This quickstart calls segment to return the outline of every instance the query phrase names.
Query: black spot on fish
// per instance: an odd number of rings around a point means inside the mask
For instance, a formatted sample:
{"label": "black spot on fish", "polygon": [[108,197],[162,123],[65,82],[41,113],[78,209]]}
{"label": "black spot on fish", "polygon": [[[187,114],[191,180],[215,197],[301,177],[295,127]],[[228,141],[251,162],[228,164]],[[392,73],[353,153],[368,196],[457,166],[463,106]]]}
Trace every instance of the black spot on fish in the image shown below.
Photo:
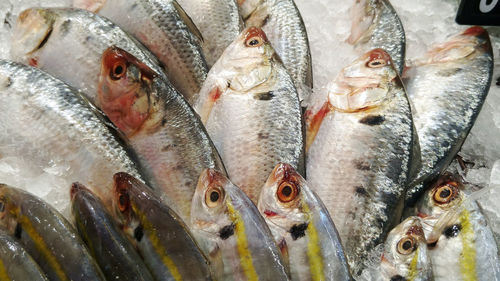
{"label": "black spot on fish", "polygon": [[61,24],[61,28],[60,26],[62,36],[66,36],[69,32],[71,27],[71,20],[67,19],[69,20],[66,20]]}
{"label": "black spot on fish", "polygon": [[407,279],[400,275],[396,275],[392,277],[391,277],[390,281],[406,281]]}
{"label": "black spot on fish", "polygon": [[356,168],[356,169],[364,171],[369,171],[370,169],[370,165],[366,162],[362,160],[354,160],[354,164]]}
{"label": "black spot on fish", "polygon": [[17,223],[16,227],[15,228],[14,236],[19,239],[21,238],[22,231],[22,227],[20,223]]}
{"label": "black spot on fish", "polygon": [[458,236],[459,232],[460,234],[461,228],[462,228],[460,224],[454,224],[444,229],[443,234],[448,238],[452,238]]}
{"label": "black spot on fish", "polygon": [[307,229],[308,225],[308,223],[302,223],[304,224],[294,225],[290,228],[289,232],[291,235],[293,240],[297,240],[297,239],[305,236],[305,230]]}
{"label": "black spot on fish", "polygon": [[144,234],[143,232],[143,228],[142,225],[137,226],[134,230],[134,237],[139,243],[142,239]]}
{"label": "black spot on fish", "polygon": [[268,139],[269,137],[269,133],[265,133],[259,132],[258,135],[258,139]]}
{"label": "black spot on fish", "polygon": [[356,188],[355,186],[355,192],[360,195],[365,196],[369,195],[368,194],[367,190],[361,186],[357,186]]}
{"label": "black spot on fish", "polygon": [[219,235],[222,240],[226,240],[227,239],[234,234],[234,230],[235,226],[234,224],[224,226],[219,232]]}
{"label": "black spot on fish", "polygon": [[379,125],[383,123],[385,120],[385,118],[383,116],[379,115],[369,115],[359,120],[359,123],[365,124],[371,126]]}
{"label": "black spot on fish", "polygon": [[273,91],[268,91],[270,92],[263,93],[259,93],[254,95],[254,99],[261,100],[266,100],[264,101],[271,100],[274,96],[274,95]]}
{"label": "black spot on fish", "polygon": [[497,76],[496,85],[499,86],[500,86],[500,75],[498,78]]}
{"label": "black spot on fish", "polygon": [[4,24],[7,29],[11,29],[12,27],[11,20],[12,14],[9,12],[7,12],[5,17],[4,20]]}
{"label": "black spot on fish", "polygon": [[265,26],[268,22],[270,17],[269,13],[264,19],[262,22],[261,28]]}
{"label": "black spot on fish", "polygon": [[164,118],[163,120],[162,118],[161,125],[161,126],[165,126],[167,124],[167,120]]}

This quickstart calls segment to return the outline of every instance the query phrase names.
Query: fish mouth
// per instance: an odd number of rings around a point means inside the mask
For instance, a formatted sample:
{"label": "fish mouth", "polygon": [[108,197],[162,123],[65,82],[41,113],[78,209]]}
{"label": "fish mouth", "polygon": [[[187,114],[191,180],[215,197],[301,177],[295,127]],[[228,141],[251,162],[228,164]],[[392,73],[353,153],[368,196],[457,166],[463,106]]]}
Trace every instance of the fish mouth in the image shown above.
{"label": "fish mouth", "polygon": [[17,19],[16,26],[13,33],[11,49],[11,56],[16,59],[23,61],[28,59],[32,54],[43,47],[48,41],[52,33],[55,19],[50,13],[43,9],[39,8],[31,8],[21,12]]}
{"label": "fish mouth", "polygon": [[88,189],[82,184],[78,182],[74,182],[71,186],[70,191],[70,196],[71,200],[74,200],[75,197],[78,192],[83,191],[88,191]]}

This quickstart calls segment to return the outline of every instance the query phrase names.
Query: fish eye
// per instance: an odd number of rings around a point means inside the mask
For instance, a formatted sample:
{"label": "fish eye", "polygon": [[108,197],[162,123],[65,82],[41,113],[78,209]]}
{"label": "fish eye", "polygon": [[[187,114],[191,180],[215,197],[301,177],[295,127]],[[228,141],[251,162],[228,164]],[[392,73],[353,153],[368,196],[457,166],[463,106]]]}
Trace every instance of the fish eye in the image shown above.
{"label": "fish eye", "polygon": [[299,190],[297,186],[293,183],[289,182],[284,182],[279,185],[277,192],[277,196],[280,202],[285,203],[287,203],[295,199],[299,192]]}
{"label": "fish eye", "polygon": [[366,66],[372,68],[377,68],[382,67],[388,64],[387,63],[384,59],[374,59],[370,61],[366,64]]}
{"label": "fish eye", "polygon": [[264,44],[264,40],[258,36],[254,36],[246,40],[245,45],[249,47],[258,47]]}
{"label": "fish eye", "polygon": [[218,187],[209,188],[205,194],[205,202],[208,207],[212,208],[218,206],[222,201],[224,196],[224,192],[222,188],[223,187],[216,186]]}
{"label": "fish eye", "polygon": [[127,68],[126,64],[123,62],[119,61],[114,64],[112,70],[111,68],[110,77],[114,80],[118,80],[122,78],[125,75]]}
{"label": "fish eye", "polygon": [[453,186],[449,184],[445,184],[445,185],[440,186],[434,191],[433,198],[434,201],[439,204],[444,204],[448,203],[454,199],[456,194],[458,190]]}
{"label": "fish eye", "polygon": [[120,192],[118,195],[118,207],[120,211],[120,212],[124,212],[128,210],[130,203],[130,199],[127,193],[123,192]]}
{"label": "fish eye", "polygon": [[405,237],[398,241],[397,248],[398,253],[402,254],[403,255],[407,255],[411,253],[417,249],[416,244],[414,239],[410,237]]}

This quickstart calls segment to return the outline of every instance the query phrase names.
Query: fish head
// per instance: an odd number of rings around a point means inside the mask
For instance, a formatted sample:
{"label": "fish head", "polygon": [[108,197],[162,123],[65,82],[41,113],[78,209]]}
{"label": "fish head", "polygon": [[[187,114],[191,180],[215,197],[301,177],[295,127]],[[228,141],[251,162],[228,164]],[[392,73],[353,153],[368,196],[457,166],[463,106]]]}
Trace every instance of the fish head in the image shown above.
{"label": "fish head", "polygon": [[[18,218],[20,217],[22,210],[22,203],[25,199],[29,200],[29,198],[24,198],[22,196],[25,192],[8,186],[4,184],[0,184],[0,227],[7,230],[9,233],[13,234],[16,232],[16,228],[18,224]],[[30,203],[28,202],[23,202],[25,203]]]}
{"label": "fish head", "polygon": [[230,200],[227,190],[232,184],[222,173],[214,169],[209,168],[204,170],[201,174],[199,178],[192,202],[191,213],[191,227],[196,230],[200,230],[210,234],[219,236],[219,234],[224,227],[232,224],[231,220],[228,213],[228,204]]}
{"label": "fish head", "polygon": [[482,52],[489,51],[489,36],[487,31],[483,28],[479,26],[474,26],[467,29],[461,33],[450,37],[446,42],[434,45],[430,49],[424,56],[410,63],[410,67],[429,64],[454,62],[459,63],[464,59],[471,58]]}
{"label": "fish head", "polygon": [[83,9],[96,13],[100,12],[99,11],[106,2],[106,0],[73,0],[73,7],[81,9]]}
{"label": "fish head", "polygon": [[227,81],[228,88],[236,92],[243,93],[247,93],[267,82],[271,77],[273,73],[273,63],[278,57],[270,44],[265,33],[260,28],[254,27],[249,27],[242,31],[238,38],[230,44],[221,57],[218,62],[221,69],[220,77]]}
{"label": "fish head", "polygon": [[[384,252],[381,261],[381,268],[385,276],[392,278],[391,280],[405,280],[411,276],[416,276],[425,270],[429,271],[430,264],[427,252],[427,247],[423,229],[420,221],[418,217],[409,217],[389,232],[384,247]],[[398,276],[405,278],[397,279]]]}
{"label": "fish head", "polygon": [[346,112],[357,112],[361,110],[373,108],[382,104],[390,98],[389,96],[394,83],[399,81],[398,75],[390,56],[387,52],[381,49],[374,49],[359,58],[341,71],[333,83],[328,86],[328,101],[330,105],[335,110]]}
{"label": "fish head", "polygon": [[241,16],[243,19],[247,19],[257,8],[262,2],[263,4],[264,0],[238,0],[239,11]]}
{"label": "fish head", "polygon": [[114,183],[114,196],[112,206],[114,216],[120,224],[123,231],[127,233],[132,237],[135,237],[135,232],[140,226],[140,221],[137,214],[137,205],[138,203],[136,199],[138,195],[142,192],[141,188],[142,184],[132,176],[124,172],[120,172],[113,175]]}
{"label": "fish head", "polygon": [[303,209],[303,204],[306,204],[303,195],[303,188],[305,184],[305,180],[295,170],[290,164],[280,163],[274,168],[260,192],[257,204],[259,211],[266,220],[286,231],[290,229],[295,225],[300,225],[308,222],[309,215]]}
{"label": "fish head", "polygon": [[156,102],[156,88],[153,81],[157,77],[156,73],[129,53],[117,47],[110,47],[103,53],[102,57],[98,88],[98,98],[97,102],[102,110],[119,129],[129,137],[141,129],[154,127],[158,125],[159,121],[159,107]]}
{"label": "fish head", "polygon": [[355,0],[350,12],[352,20],[351,25],[351,31],[350,35],[347,40],[348,43],[353,45],[366,42],[370,37],[372,33],[381,11],[381,0]]}
{"label": "fish head", "polygon": [[54,40],[50,40],[54,37],[54,34],[59,33],[64,26],[62,26],[59,14],[50,9],[38,8],[31,8],[26,10],[25,10],[19,14],[12,36],[11,47],[11,57],[16,60],[30,65],[35,67],[39,67],[39,57],[43,56],[44,51],[48,45],[57,44]]}
{"label": "fish head", "polygon": [[416,207],[418,212],[418,216],[424,219],[435,218],[439,218],[444,213],[452,209],[461,204],[464,198],[464,194],[463,192],[464,186],[458,178],[448,174],[446,174],[438,178],[438,179],[423,195],[420,201],[418,201]]}

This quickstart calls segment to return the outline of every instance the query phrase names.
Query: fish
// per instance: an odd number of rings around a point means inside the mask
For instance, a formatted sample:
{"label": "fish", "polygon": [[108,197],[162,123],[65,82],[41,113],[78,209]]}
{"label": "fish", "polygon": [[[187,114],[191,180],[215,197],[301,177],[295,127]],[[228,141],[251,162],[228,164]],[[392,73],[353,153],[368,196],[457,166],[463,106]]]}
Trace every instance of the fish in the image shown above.
{"label": "fish", "polygon": [[406,197],[406,204],[410,206],[415,204],[418,197],[425,191],[425,187],[444,172],[462,146],[481,109],[490,87],[493,73],[493,54],[488,32],[480,26],[471,27],[459,34],[451,37],[446,42],[434,45],[424,56],[411,62],[405,73],[406,89],[414,108],[413,116],[419,140],[422,158],[422,167],[409,185]]}
{"label": "fish", "polygon": [[[87,98],[107,116],[111,122],[121,133],[124,140],[135,154],[149,186],[163,191],[163,199],[185,220],[189,219],[190,206],[199,174],[206,168],[216,168],[224,172],[224,167],[217,151],[197,115],[182,96],[171,85],[152,54],[124,31],[105,18],[84,10],[65,8],[33,8],[22,12],[19,17],[12,46],[17,46],[21,54],[33,49],[28,43],[44,30],[49,30],[43,44],[33,51],[22,56],[26,60],[36,59],[38,67],[61,79],[85,93]],[[74,63],[70,64],[58,57],[62,55],[74,59]],[[37,26],[42,26],[37,33]]]}
{"label": "fish", "polygon": [[5,281],[18,280],[47,281],[48,280],[44,273],[33,259],[27,252],[20,243],[3,230],[0,230],[0,279]]}
{"label": "fish", "polygon": [[402,74],[405,62],[405,48],[406,42],[404,28],[395,10],[388,0],[355,0],[351,9],[351,31],[349,36],[346,41],[360,50],[361,52],[376,48],[380,48],[385,50],[390,55],[399,74]]}
{"label": "fish", "polygon": [[154,280],[142,259],[107,209],[103,202],[88,189],[80,183],[73,183],[70,190],[70,194],[72,206],[72,213],[75,225],[80,236],[99,265],[108,280],[121,280],[150,281]]}
{"label": "fish", "polygon": [[199,114],[225,165],[229,177],[234,184],[239,187],[255,202],[262,187],[275,165],[280,162],[287,162],[300,171],[304,171],[302,119],[300,106],[297,93],[290,77],[276,55],[263,31],[255,27],[248,27],[239,36],[226,50],[210,71],[200,93],[200,99],[194,108]]}
{"label": "fish", "polygon": [[195,24],[199,29],[204,39],[202,46],[205,58],[210,69],[222,54],[226,47],[236,39],[245,26],[239,13],[238,6],[236,0],[178,0],[178,2],[192,19]]}
{"label": "fish", "polygon": [[34,195],[20,189],[0,183],[0,207],[1,213],[0,226],[4,229],[18,241],[38,264],[49,280],[82,280],[106,280],[99,267],[88,251],[85,245],[72,225],[56,210],[47,203]]}
{"label": "fish", "polygon": [[118,173],[113,176],[115,184],[115,197],[113,203],[113,207],[123,230],[134,243],[139,253],[143,258],[146,265],[152,274],[155,280],[213,280],[209,262],[195,241],[183,220],[170,208],[161,201],[159,196],[150,188],[127,173]]}
{"label": "fish", "polygon": [[383,253],[381,257],[380,262],[377,267],[374,267],[368,276],[364,275],[367,279],[358,279],[359,281],[366,280],[378,281],[395,280],[432,281],[433,281],[433,273],[428,249],[422,226],[418,217],[414,216],[407,218],[390,231],[383,246]]}
{"label": "fish", "polygon": [[280,163],[274,169],[261,191],[258,201],[258,210],[266,221],[274,235],[276,243],[284,247],[288,257],[292,280],[352,280],[347,261],[337,230],[326,208],[320,199],[309,186],[305,179],[288,164]]}
{"label": "fish", "polygon": [[113,182],[110,175],[120,171],[124,171],[144,180],[135,161],[135,156],[120,139],[118,132],[109,126],[102,114],[78,91],[59,80],[36,68],[5,60],[0,60],[0,95],[2,99],[0,107],[0,161],[3,167],[0,172],[0,181],[29,191],[47,201],[70,219],[70,202],[67,191],[72,182],[77,181],[87,185],[106,203],[110,203],[113,197]]}
{"label": "fish", "polygon": [[400,221],[407,181],[413,162],[417,157],[413,154],[416,139],[409,102],[402,83],[388,53],[381,49],[374,49],[360,57],[350,65],[345,67],[329,85],[323,99],[318,99],[317,103],[310,105],[305,113],[306,125],[306,169],[308,183],[323,201],[334,221],[339,232],[353,275],[359,275],[375,246],[384,242],[388,232]]}
{"label": "fish", "polygon": [[438,281],[449,280],[452,275],[454,280],[500,280],[500,262],[498,258],[498,248],[487,220],[482,213],[479,205],[472,199],[474,195],[471,191],[471,187],[458,175],[447,171],[433,182],[417,202],[415,212],[421,219],[427,241],[434,274],[434,280]]}
{"label": "fish", "polygon": [[152,175],[163,194],[163,199],[185,220],[189,219],[192,198],[199,174],[207,167],[216,167],[224,171],[224,166],[202,123],[182,97],[175,92],[169,91],[167,86],[161,78],[151,69],[124,50],[112,46],[103,53],[102,64],[99,81],[98,98],[101,109],[120,130],[124,132],[130,145],[138,153],[140,162]]}
{"label": "fish", "polygon": [[195,237],[204,251],[210,259],[214,267],[218,269],[217,280],[288,280],[287,269],[278,248],[266,223],[259,213],[258,209],[248,197],[223,174],[213,169],[206,169],[200,176],[198,184],[193,200],[192,207],[191,228]]}
{"label": "fish", "polygon": [[281,59],[285,67],[290,74],[298,91],[300,100],[306,105],[309,100],[309,96],[313,87],[313,81],[311,55],[307,33],[302,17],[293,0],[237,0],[240,7],[240,13],[247,27],[255,26],[262,29],[267,35],[271,44]]}
{"label": "fish", "polygon": [[183,9],[175,0],[136,0],[132,1],[126,0],[73,0],[74,7],[86,9],[108,18],[124,30],[134,36],[150,50],[159,60],[172,84],[186,99],[190,104],[194,103],[208,71],[208,67],[203,54],[201,45],[203,40],[202,35]]}

